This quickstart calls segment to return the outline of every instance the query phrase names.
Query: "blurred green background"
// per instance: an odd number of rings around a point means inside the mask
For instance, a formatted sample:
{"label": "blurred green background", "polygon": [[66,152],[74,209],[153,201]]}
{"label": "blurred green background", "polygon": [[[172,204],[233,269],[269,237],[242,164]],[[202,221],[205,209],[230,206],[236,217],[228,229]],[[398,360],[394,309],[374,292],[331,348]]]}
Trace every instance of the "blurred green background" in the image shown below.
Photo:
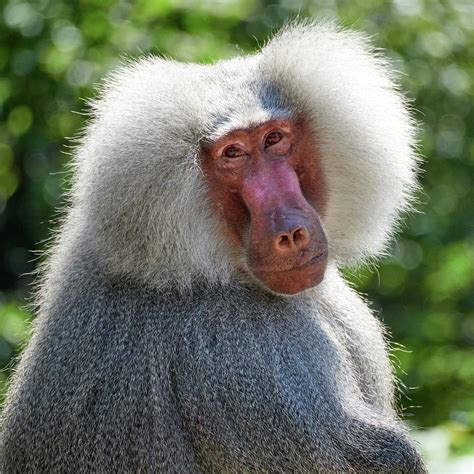
{"label": "blurred green background", "polygon": [[385,259],[377,271],[365,269],[351,276],[361,291],[368,294],[392,334],[394,345],[393,357],[401,381],[400,406],[407,421],[420,429],[416,435],[427,453],[433,470],[442,472],[449,463],[450,472],[464,471],[473,458],[465,457],[474,452],[474,138],[474,2],[470,0],[348,0],[280,1],[236,0],[207,1],[179,0],[100,1],[44,0],[30,1],[8,0],[0,8],[0,391],[3,395],[16,356],[26,340],[32,315],[24,308],[36,263],[33,251],[41,251],[52,226],[53,209],[61,204],[62,172],[69,161],[68,146],[85,121],[80,112],[100,78],[126,56],[135,57],[148,52],[170,56],[182,61],[208,62],[254,50],[290,17],[338,18],[341,23],[368,32],[402,72],[402,87],[413,101],[414,113],[423,126],[419,146],[425,158],[419,213],[409,217],[391,258]]}

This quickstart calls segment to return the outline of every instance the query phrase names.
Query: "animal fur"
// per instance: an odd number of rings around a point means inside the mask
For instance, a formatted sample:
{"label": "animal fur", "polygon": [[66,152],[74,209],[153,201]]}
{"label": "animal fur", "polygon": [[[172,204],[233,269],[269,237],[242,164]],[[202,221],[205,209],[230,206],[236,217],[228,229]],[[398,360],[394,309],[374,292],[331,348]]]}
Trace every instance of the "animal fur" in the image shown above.
{"label": "animal fur", "polygon": [[[38,314],[34,335],[20,361],[4,408],[0,444],[0,472],[313,472],[350,471],[423,472],[423,462],[393,409],[393,378],[382,329],[362,299],[342,280],[337,268],[381,254],[400,213],[407,209],[415,187],[414,127],[387,65],[363,35],[325,24],[301,23],[288,26],[257,54],[205,65],[187,64],[151,57],[127,65],[107,78],[75,158],[75,176],[68,212],[44,270],[38,297]],[[328,188],[328,206],[322,221],[329,243],[329,267],[321,285],[291,298],[272,294],[248,281],[242,254],[227,243],[208,199],[205,181],[200,165],[200,146],[235,129],[261,123],[273,117],[310,117]]]}

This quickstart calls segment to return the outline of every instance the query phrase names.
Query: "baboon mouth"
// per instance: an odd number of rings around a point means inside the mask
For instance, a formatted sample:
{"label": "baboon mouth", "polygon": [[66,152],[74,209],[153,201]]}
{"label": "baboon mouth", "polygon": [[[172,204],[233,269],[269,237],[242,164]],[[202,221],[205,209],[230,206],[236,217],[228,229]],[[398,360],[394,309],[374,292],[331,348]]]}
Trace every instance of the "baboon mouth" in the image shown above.
{"label": "baboon mouth", "polygon": [[254,267],[253,269],[256,273],[265,275],[266,274],[273,274],[277,273],[279,274],[287,272],[294,271],[304,270],[312,266],[312,265],[324,262],[327,258],[328,254],[328,250],[323,250],[325,251],[319,253],[307,260],[303,263],[287,267],[286,268],[278,265],[278,264],[270,266],[262,267]]}
{"label": "baboon mouth", "polygon": [[318,263],[326,259],[328,255],[328,251],[324,249],[324,251],[318,254],[310,259],[306,262],[301,265],[288,269],[290,270],[298,270],[307,268],[316,263]]}

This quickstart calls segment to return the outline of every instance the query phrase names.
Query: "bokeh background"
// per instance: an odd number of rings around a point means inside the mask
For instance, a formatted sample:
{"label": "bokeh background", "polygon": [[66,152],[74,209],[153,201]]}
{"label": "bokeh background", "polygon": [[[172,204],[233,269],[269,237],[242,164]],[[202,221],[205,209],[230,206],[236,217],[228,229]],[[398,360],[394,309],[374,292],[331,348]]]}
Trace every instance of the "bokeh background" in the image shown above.
{"label": "bokeh background", "polygon": [[385,259],[377,270],[367,268],[349,275],[359,289],[374,302],[374,308],[392,333],[394,362],[401,381],[400,410],[407,422],[417,428],[415,434],[425,450],[433,472],[474,472],[474,191],[474,2],[470,0],[295,0],[207,0],[140,0],[133,2],[118,0],[3,0],[0,9],[0,394],[4,394],[15,359],[28,337],[32,315],[25,307],[38,261],[33,251],[42,251],[51,232],[54,209],[61,205],[61,195],[72,139],[84,123],[85,99],[94,95],[94,87],[104,74],[126,57],[136,57],[144,53],[164,54],[182,61],[210,62],[254,50],[291,17],[337,18],[340,23],[368,32],[400,70],[402,87],[413,101],[414,114],[421,124],[420,149],[425,158],[419,212],[408,217],[392,257]]}

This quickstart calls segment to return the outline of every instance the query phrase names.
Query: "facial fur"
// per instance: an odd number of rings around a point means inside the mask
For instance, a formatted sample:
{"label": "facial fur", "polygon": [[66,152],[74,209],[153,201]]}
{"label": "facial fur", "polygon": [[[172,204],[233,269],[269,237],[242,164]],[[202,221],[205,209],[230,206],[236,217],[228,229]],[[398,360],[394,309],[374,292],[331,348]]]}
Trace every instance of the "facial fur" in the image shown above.
{"label": "facial fur", "polygon": [[[45,267],[39,291],[34,334],[22,356],[9,390],[0,425],[0,472],[396,472],[425,473],[424,462],[394,410],[393,377],[382,328],[363,299],[345,283],[336,268],[381,254],[400,212],[407,208],[415,185],[416,158],[413,149],[413,124],[391,77],[391,70],[362,35],[328,25],[307,23],[288,26],[257,54],[207,65],[184,64],[152,57],[125,66],[107,80],[75,158],[76,173],[68,212]],[[253,279],[242,284],[242,271]]]}
{"label": "facial fur", "polygon": [[[358,263],[383,251],[400,213],[407,208],[416,185],[413,126],[402,99],[393,83],[389,66],[376,54],[364,36],[329,24],[313,25],[288,26],[257,54],[205,65],[182,64],[157,58],[144,59],[115,72],[106,82],[75,160],[77,172],[73,189],[71,219],[87,232],[109,271],[158,288],[169,286],[188,289],[194,280],[223,285],[237,276],[246,264],[267,287],[274,286],[264,274],[266,269],[297,267],[324,248],[323,232],[328,243],[328,264],[343,265]],[[222,178],[225,171],[232,177],[237,172],[218,168],[211,178],[202,159],[203,146],[251,135],[267,123],[291,122],[294,134],[305,136],[295,144],[307,148],[290,161],[303,197],[309,205],[303,213],[309,223],[312,244],[300,259],[275,257],[252,239],[255,235],[268,233],[259,213],[252,216],[242,188],[238,199],[228,199],[231,218],[216,211],[222,201],[215,184],[211,184],[212,198],[208,184]],[[314,284],[319,277],[313,276],[301,288]],[[288,186],[291,173],[287,172],[284,187]]]}

